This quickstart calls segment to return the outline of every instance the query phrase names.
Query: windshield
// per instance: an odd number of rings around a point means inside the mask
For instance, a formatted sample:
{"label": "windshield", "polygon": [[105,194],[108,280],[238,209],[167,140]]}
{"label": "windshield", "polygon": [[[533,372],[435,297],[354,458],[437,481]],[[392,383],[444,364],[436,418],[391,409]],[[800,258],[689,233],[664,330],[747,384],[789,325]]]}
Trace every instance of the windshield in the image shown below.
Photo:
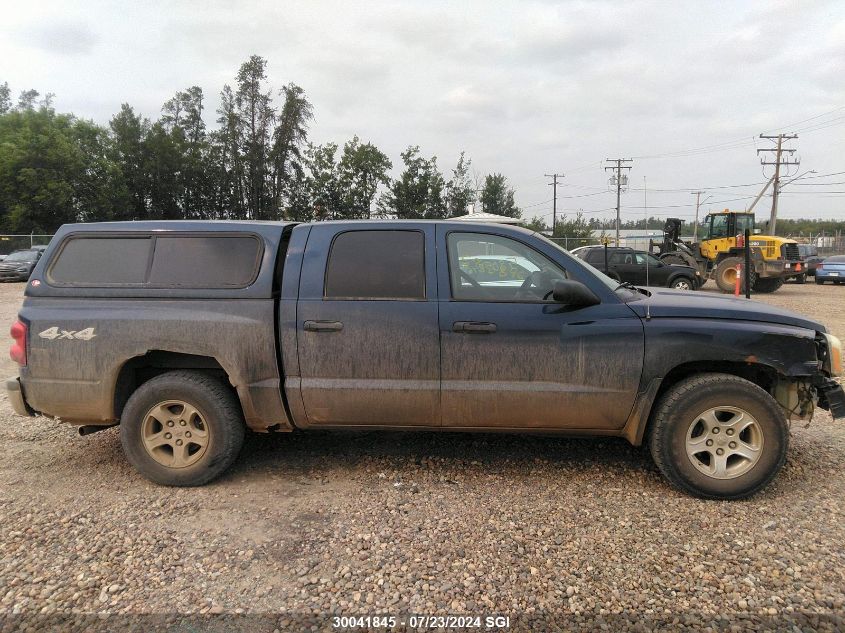
{"label": "windshield", "polygon": [[4,261],[8,262],[17,261],[33,261],[36,259],[37,255],[35,251],[19,251],[11,254],[6,257]]}

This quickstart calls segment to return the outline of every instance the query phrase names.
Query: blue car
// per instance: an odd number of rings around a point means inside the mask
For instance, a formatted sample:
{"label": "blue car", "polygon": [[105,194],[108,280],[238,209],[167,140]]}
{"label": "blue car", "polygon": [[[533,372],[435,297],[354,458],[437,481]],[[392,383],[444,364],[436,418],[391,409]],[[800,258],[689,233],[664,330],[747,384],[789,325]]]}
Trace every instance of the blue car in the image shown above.
{"label": "blue car", "polygon": [[818,284],[823,284],[828,281],[839,284],[845,280],[845,255],[839,255],[826,258],[823,263],[819,263],[816,268],[815,282]]}

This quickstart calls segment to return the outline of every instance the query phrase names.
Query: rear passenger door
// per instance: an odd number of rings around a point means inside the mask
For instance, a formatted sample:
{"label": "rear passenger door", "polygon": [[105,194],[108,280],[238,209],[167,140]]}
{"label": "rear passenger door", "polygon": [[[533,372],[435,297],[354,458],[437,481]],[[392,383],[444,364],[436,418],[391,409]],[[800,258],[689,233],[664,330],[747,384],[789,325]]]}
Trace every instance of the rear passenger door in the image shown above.
{"label": "rear passenger door", "polygon": [[302,398],[309,426],[356,426],[435,427],[440,425],[440,371],[437,291],[434,252],[434,224],[394,224],[369,223],[339,227],[336,223],[313,226],[305,250],[297,310],[297,330]]}

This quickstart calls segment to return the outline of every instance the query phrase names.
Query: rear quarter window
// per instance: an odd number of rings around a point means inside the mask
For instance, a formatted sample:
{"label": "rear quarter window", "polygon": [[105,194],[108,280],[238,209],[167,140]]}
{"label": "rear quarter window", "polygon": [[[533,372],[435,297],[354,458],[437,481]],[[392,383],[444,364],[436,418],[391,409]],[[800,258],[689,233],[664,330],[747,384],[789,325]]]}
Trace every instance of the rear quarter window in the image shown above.
{"label": "rear quarter window", "polygon": [[62,246],[48,269],[47,278],[51,284],[60,286],[176,288],[241,288],[253,283],[260,267],[262,248],[260,239],[252,235],[148,235],[144,236],[89,236],[71,237]]}

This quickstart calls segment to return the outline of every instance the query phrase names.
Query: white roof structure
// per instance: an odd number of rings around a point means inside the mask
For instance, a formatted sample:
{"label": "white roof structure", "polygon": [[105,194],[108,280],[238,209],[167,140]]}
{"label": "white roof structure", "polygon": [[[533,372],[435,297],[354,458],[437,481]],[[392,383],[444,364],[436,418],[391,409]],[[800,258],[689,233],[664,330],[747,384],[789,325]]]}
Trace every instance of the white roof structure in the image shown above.
{"label": "white roof structure", "polygon": [[518,224],[522,222],[522,219],[481,212],[472,212],[465,215],[449,218],[449,221],[470,222],[493,222],[507,224]]}

